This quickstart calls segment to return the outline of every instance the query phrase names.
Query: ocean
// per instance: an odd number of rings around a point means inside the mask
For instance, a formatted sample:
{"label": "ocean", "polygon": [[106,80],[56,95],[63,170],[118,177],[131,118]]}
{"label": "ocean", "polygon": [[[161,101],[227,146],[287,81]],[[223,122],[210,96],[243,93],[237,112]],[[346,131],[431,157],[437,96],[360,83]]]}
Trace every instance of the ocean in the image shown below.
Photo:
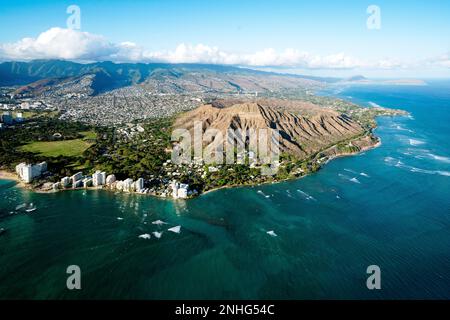
{"label": "ocean", "polygon": [[[18,188],[10,181],[0,181],[0,227],[8,230],[0,237],[0,299],[331,299],[450,299],[450,82],[430,81],[428,86],[378,86],[366,85],[335,88],[322,93],[341,97],[370,107],[376,105],[407,110],[411,117],[381,117],[375,132],[383,140],[380,147],[357,155],[333,160],[316,173],[298,180],[268,185],[217,190],[190,201],[162,200],[146,196],[119,194],[101,191],[71,191],[52,194],[39,194]],[[81,290],[66,289],[67,269],[69,265],[78,265],[81,271]],[[375,264],[381,269],[381,290],[368,290],[366,268]],[[37,211],[26,213],[16,206],[33,202]],[[180,225],[181,233],[170,232],[166,229]],[[168,223],[161,225],[151,224],[158,219]],[[139,238],[143,234],[150,234],[150,239]],[[160,239],[155,236],[154,231],[162,232]]]}

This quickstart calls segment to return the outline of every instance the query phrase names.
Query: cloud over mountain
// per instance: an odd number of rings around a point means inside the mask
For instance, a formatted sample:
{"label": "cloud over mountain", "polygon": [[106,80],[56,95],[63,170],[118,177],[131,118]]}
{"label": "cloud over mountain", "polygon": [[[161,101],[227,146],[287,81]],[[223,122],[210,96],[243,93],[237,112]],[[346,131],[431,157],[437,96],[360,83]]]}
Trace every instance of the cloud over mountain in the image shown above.
{"label": "cloud over mountain", "polygon": [[0,56],[4,59],[15,59],[22,60],[55,58],[68,59],[78,59],[76,60],[90,59],[94,60],[110,56],[118,52],[118,47],[108,41],[102,36],[92,34],[75,30],[59,28],[55,27],[43,32],[36,38],[24,38],[18,42],[4,44],[0,46]]}
{"label": "cloud over mountain", "polygon": [[[323,56],[290,48],[280,52],[270,48],[252,53],[232,53],[224,51],[218,48],[202,44],[195,45],[182,43],[173,50],[154,52],[146,50],[133,42],[112,43],[103,36],[77,30],[54,27],[40,34],[35,38],[25,38],[13,43],[0,44],[0,60],[61,59],[79,61],[96,61],[109,60],[117,62],[156,62],[179,63],[200,63],[251,66],[256,67],[292,67],[308,69],[351,69],[364,68],[391,69],[404,68],[405,66],[398,62],[387,59],[373,62],[364,61],[347,55],[343,53],[336,53]],[[450,67],[450,60],[448,54],[434,61],[441,66]]]}

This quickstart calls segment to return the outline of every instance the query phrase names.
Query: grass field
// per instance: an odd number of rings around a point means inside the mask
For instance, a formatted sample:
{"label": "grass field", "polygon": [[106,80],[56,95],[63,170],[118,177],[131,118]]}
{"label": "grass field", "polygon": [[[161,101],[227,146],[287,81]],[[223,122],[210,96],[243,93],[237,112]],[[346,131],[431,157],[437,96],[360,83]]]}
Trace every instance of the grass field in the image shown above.
{"label": "grass field", "polygon": [[[20,111],[20,114],[21,112],[24,119],[29,119],[40,116],[45,116],[49,118],[55,117],[59,113],[56,111],[45,111],[41,112],[29,111]],[[13,112],[13,116],[16,117],[18,112]]]}
{"label": "grass field", "polygon": [[84,136],[84,139],[82,140],[95,140],[97,136],[96,132],[92,131],[84,131],[79,133]]}
{"label": "grass field", "polygon": [[43,156],[49,157],[66,156],[81,156],[84,151],[90,147],[93,143],[87,140],[95,139],[96,135],[93,131],[82,132],[84,139],[79,139],[60,141],[39,142],[39,141],[29,143],[21,147],[20,150],[28,152],[37,153]]}

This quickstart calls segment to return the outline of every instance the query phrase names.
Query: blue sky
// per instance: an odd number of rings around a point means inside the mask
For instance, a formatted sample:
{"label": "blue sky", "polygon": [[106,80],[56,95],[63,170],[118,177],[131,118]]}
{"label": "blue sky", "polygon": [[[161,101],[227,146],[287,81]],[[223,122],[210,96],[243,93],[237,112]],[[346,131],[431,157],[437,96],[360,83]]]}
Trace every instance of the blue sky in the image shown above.
{"label": "blue sky", "polygon": [[[119,44],[124,42],[132,43],[143,52],[132,57],[142,61],[161,60],[180,62],[184,59],[201,62],[225,62],[262,67],[272,67],[312,74],[329,75],[340,75],[362,73],[379,77],[387,76],[450,77],[450,1],[325,1],[321,0],[309,1],[255,1],[251,0],[179,1],[171,0],[133,1],[1,1],[0,20],[0,42],[3,46],[3,59],[46,57],[44,44],[26,43],[32,49],[16,43],[26,37],[36,39],[42,33],[56,27],[66,28],[66,8],[73,3],[81,8],[81,32],[102,36],[107,43],[118,44],[113,48],[105,48],[106,44],[99,45],[104,51],[106,60],[111,52],[114,59],[125,60],[127,55]],[[369,5],[377,5],[381,11],[381,30],[369,30],[366,25],[369,14],[365,11]],[[86,46],[78,55],[61,55],[76,60],[90,59],[90,55],[86,50],[100,47],[89,39],[80,38]],[[54,30],[50,35],[56,39],[67,38],[80,39],[76,35],[68,37]],[[49,57],[58,57],[58,50],[54,49]],[[184,42],[186,46],[177,51],[177,47]],[[291,48],[295,53],[282,53]]]}

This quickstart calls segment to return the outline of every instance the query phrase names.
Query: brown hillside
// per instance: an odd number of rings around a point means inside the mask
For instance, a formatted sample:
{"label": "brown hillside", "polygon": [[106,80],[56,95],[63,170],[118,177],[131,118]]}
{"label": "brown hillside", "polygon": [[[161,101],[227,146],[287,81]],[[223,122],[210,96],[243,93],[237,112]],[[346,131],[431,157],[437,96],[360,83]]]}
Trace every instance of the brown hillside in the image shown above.
{"label": "brown hillside", "polygon": [[221,108],[210,105],[204,105],[194,110],[188,112],[179,117],[175,123],[175,128],[186,128],[193,134],[194,121],[203,121],[203,131],[209,128],[219,129],[225,136],[227,128],[244,130],[251,129],[278,129],[281,137],[280,145],[281,151],[295,155],[300,158],[304,158],[323,149],[323,148],[363,133],[364,129],[356,122],[345,116],[329,110],[324,110],[319,113],[317,109],[306,117],[300,114],[284,111],[274,106],[267,106],[260,103],[243,103]]}

